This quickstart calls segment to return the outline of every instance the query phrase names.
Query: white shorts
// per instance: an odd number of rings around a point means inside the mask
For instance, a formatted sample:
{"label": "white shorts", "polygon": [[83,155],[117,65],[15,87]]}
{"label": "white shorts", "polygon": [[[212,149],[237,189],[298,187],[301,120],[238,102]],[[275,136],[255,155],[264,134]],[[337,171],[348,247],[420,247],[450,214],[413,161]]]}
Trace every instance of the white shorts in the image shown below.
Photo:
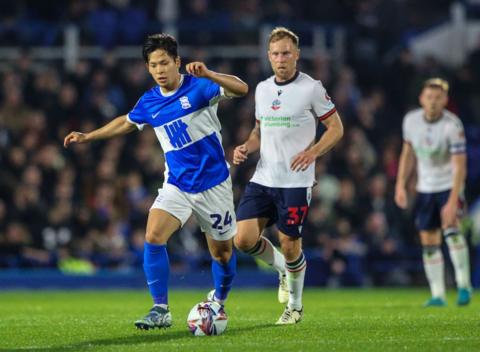
{"label": "white shorts", "polygon": [[158,190],[158,195],[150,209],[162,209],[180,220],[182,227],[193,213],[203,232],[215,240],[223,241],[231,239],[237,232],[236,218],[233,200],[232,184],[230,176],[224,182],[208,190],[196,194],[183,192],[175,186],[167,183],[164,184],[162,188]]}

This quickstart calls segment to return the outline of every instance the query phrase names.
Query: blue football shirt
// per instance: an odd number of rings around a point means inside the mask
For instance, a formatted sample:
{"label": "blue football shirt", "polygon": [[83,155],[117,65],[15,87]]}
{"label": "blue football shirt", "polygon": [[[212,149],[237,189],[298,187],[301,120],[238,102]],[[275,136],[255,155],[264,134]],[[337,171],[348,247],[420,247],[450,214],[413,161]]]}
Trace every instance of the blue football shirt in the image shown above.
{"label": "blue football shirt", "polygon": [[209,189],[221,183],[229,177],[228,167],[221,141],[221,126],[217,114],[218,102],[224,97],[223,90],[219,85],[205,78],[197,78],[190,75],[182,75],[182,80],[178,89],[170,94],[162,93],[159,86],[152,88],[143,95],[132,110],[127,114],[127,119],[141,130],[145,124],[152,126],[164,152],[166,161],[165,182],[177,186],[180,190],[190,193],[198,193]]}

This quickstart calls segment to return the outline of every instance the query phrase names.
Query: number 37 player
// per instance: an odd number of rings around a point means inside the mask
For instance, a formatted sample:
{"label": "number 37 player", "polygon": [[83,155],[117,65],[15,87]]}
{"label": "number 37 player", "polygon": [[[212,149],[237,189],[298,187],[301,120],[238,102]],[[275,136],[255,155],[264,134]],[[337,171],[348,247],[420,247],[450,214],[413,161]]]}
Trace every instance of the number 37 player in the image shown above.
{"label": "number 37 player", "polygon": [[[299,58],[299,37],[284,27],[273,29],[268,42],[268,56],[274,75],[257,85],[255,96],[256,125],[247,141],[234,149],[234,164],[239,164],[246,160],[249,154],[260,150],[260,157],[255,173],[248,185],[237,209],[238,233],[235,239],[235,245],[241,250],[266,262],[279,271],[281,280],[279,292],[279,302],[288,304],[276,324],[294,324],[299,322],[303,317],[302,295],[306,266],[306,260],[302,250],[301,236],[311,198],[311,189],[315,181],[315,160],[330,150],[343,135],[343,128],[339,115],[321,83],[296,69],[296,64]],[[261,235],[264,228],[276,223],[282,253],[275,249],[267,238]],[[323,123],[327,130],[315,144],[317,123]]]}

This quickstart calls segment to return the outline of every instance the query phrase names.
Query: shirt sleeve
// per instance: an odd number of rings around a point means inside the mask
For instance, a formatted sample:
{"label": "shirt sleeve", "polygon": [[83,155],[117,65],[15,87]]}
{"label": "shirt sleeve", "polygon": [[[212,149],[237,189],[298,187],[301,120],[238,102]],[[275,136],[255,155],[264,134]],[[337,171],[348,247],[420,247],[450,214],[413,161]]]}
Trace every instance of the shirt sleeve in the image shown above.
{"label": "shirt sleeve", "polygon": [[466,152],[466,141],[464,129],[462,124],[460,120],[456,120],[451,122],[448,126],[447,135],[448,140],[449,150],[451,154],[460,154]]}
{"label": "shirt sleeve", "polygon": [[405,116],[402,123],[402,133],[404,142],[411,144],[411,136],[409,132],[408,123],[408,118],[409,117]]}
{"label": "shirt sleeve", "polygon": [[258,84],[255,91],[255,99],[254,97],[255,105],[255,117],[256,121],[260,122],[259,110],[258,106],[258,102],[259,100],[257,94],[258,96]]}
{"label": "shirt sleeve", "polygon": [[328,94],[320,81],[316,81],[314,86],[312,100],[311,104],[314,115],[320,119],[318,120],[324,120],[336,112],[336,108]]}
{"label": "shirt sleeve", "polygon": [[142,96],[137,102],[135,106],[133,108],[127,115],[127,120],[136,126],[139,130],[143,130],[144,127],[147,123],[145,119],[148,114],[148,113],[145,107],[144,100],[144,96]]}
{"label": "shirt sleeve", "polygon": [[205,98],[209,101],[209,105],[211,106],[216,104],[221,100],[227,97],[224,90],[221,86],[214,82],[208,79],[204,79],[205,82],[203,88]]}

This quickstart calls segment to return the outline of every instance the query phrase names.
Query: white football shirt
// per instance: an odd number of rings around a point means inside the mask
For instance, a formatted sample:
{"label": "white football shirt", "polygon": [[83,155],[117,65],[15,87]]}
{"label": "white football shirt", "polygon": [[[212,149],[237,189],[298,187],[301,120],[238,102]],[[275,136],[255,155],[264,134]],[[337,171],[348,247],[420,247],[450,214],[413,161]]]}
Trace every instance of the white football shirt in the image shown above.
{"label": "white football shirt", "polygon": [[453,168],[451,162],[451,154],[466,153],[466,143],[463,125],[460,119],[454,114],[444,109],[441,117],[434,122],[429,122],[425,119],[423,109],[417,109],[406,114],[403,123],[403,137],[406,142],[410,143],[413,148],[417,161],[417,171],[418,175],[417,190],[423,193],[429,193],[445,191],[451,189],[453,182]]}
{"label": "white football shirt", "polygon": [[313,162],[305,171],[294,172],[290,168],[293,158],[299,153],[314,143],[318,121],[326,119],[336,112],[335,106],[332,102],[321,82],[315,80],[306,74],[299,72],[289,81],[277,83],[273,76],[258,84],[255,93],[255,110],[256,118],[260,125],[261,140],[260,153],[260,158],[251,181],[269,187],[287,188],[304,187],[312,187],[315,181],[315,166]]}

